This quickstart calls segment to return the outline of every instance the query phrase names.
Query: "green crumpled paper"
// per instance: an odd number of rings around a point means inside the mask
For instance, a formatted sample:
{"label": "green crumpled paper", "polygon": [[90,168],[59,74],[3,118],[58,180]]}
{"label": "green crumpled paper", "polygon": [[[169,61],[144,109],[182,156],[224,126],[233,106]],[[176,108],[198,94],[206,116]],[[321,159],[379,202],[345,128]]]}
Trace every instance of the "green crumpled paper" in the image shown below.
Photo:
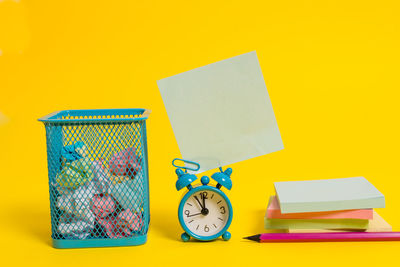
{"label": "green crumpled paper", "polygon": [[63,188],[71,189],[75,189],[84,184],[92,180],[94,176],[92,169],[92,165],[91,161],[87,158],[83,158],[70,162],[66,162],[61,172],[57,175],[56,180],[59,185]]}

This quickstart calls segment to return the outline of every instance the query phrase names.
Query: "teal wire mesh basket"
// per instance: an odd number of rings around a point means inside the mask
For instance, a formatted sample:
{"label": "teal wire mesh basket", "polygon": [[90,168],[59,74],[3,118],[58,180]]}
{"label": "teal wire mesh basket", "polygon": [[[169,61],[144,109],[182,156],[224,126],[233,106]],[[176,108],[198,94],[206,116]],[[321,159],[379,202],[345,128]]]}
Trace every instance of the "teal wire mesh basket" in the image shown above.
{"label": "teal wire mesh basket", "polygon": [[150,218],[149,209],[149,193],[146,124],[150,111],[143,109],[106,109],[102,110],[68,110],[55,112],[39,119],[45,125],[46,135],[51,218],[53,246],[59,248],[95,247],[139,245],[146,242]]}

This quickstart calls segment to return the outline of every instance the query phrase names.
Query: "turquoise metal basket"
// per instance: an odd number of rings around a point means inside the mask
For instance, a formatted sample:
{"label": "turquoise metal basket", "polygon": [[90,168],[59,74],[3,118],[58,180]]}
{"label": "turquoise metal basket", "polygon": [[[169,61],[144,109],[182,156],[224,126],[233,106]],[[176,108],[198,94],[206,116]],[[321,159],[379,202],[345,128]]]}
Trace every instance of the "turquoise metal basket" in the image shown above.
{"label": "turquoise metal basket", "polygon": [[147,152],[146,121],[151,111],[143,109],[100,109],[98,110],[68,110],[55,112],[39,119],[45,126],[46,131],[51,220],[53,247],[60,248],[97,247],[138,245],[146,243],[150,217],[149,206],[148,158]]}

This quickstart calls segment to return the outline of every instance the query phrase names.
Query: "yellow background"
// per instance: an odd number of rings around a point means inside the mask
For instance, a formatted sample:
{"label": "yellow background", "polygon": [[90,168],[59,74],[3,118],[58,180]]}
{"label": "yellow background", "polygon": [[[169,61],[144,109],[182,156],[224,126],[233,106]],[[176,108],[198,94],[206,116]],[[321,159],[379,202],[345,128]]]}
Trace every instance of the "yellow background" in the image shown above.
{"label": "yellow background", "polygon": [[[349,243],[261,244],[243,241],[241,237],[262,232],[264,212],[275,181],[366,176],[386,197],[387,208],[377,211],[396,229],[400,229],[399,158],[399,72],[400,22],[398,1],[331,1],[242,1],[152,1],[22,1],[0,0],[0,112],[7,117],[0,125],[0,208],[0,247],[1,261],[10,264],[65,266],[101,266],[190,265],[219,266],[235,264],[251,265],[322,265],[387,264],[398,262],[399,242]],[[257,52],[285,147],[282,151],[233,165],[233,189],[228,194],[234,206],[234,219],[231,227],[232,241],[182,243],[179,239],[181,232],[176,213],[181,193],[174,189],[175,176],[171,161],[179,152],[156,84],[156,80],[253,50]],[[148,121],[148,130],[152,221],[146,245],[138,247],[62,250],[53,249],[50,244],[50,223],[44,126],[35,120],[55,110],[89,108],[124,108],[143,107],[153,111]]]}

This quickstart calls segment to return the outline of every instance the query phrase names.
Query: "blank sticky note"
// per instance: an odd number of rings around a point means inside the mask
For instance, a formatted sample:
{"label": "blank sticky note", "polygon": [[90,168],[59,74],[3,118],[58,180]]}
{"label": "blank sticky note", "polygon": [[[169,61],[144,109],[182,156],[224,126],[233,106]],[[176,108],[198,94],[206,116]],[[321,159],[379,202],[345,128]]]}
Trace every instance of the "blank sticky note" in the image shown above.
{"label": "blank sticky note", "polygon": [[259,63],[256,52],[251,52],[228,59],[157,81],[160,92],[181,153],[183,158],[200,163],[200,172],[231,164],[277,151],[283,149],[283,144]]}
{"label": "blank sticky note", "polygon": [[366,230],[369,226],[369,220],[357,219],[271,219],[264,217],[264,225],[265,229],[362,229]]}
{"label": "blank sticky note", "polygon": [[369,220],[373,218],[373,209],[363,209],[341,210],[326,211],[316,212],[289,213],[283,214],[281,212],[279,202],[276,196],[271,196],[269,201],[267,210],[266,214],[266,218],[273,219],[367,219]]}
{"label": "blank sticky note", "polygon": [[379,208],[385,208],[385,200],[383,194],[376,189],[372,184],[363,177],[355,177],[353,178],[348,178],[317,180],[299,181],[283,182],[278,182],[274,183],[281,210],[281,213],[289,213],[312,212],[339,210]]}
{"label": "blank sticky note", "polygon": [[[391,225],[386,222],[376,211],[373,211],[373,219],[369,221],[369,223],[368,228],[364,231],[367,232],[389,232],[393,231]],[[321,232],[319,233],[328,232],[352,232],[355,230],[353,229],[301,229],[295,229],[291,228],[287,230],[290,233],[316,233]]]}

